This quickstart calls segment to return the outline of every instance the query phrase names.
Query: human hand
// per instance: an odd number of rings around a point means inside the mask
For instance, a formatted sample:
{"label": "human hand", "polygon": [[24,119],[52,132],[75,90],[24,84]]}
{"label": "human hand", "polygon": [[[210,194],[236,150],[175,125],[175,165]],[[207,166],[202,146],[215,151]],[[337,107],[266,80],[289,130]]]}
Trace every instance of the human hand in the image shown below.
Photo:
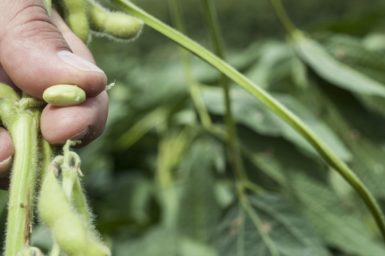
{"label": "human hand", "polygon": [[[108,109],[108,98],[105,89],[107,78],[103,71],[96,66],[91,53],[81,40],[74,35],[56,12],[49,17],[46,11],[42,0],[0,0],[0,82],[12,85],[32,96],[41,99],[43,91],[48,87],[55,84],[74,84],[84,89],[87,95],[87,99],[83,104],[76,106],[57,108],[47,105],[41,114],[41,132],[44,138],[51,144],[62,144],[68,139],[79,139],[86,144],[102,133],[106,121]],[[8,182],[8,175],[14,150],[10,136],[5,129],[0,128],[0,187],[6,186]]]}

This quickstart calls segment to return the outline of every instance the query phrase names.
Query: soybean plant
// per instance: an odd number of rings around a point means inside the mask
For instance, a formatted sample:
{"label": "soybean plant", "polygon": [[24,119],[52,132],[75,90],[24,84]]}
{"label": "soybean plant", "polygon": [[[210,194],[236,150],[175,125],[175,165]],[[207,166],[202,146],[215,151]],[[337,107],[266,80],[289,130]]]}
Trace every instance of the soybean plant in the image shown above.
{"label": "soybean plant", "polygon": [[[69,255],[110,255],[110,251],[102,242],[92,225],[91,214],[81,187],[80,158],[70,148],[75,142],[68,141],[64,146],[62,154],[53,155],[50,145],[39,137],[38,119],[44,103],[26,96],[21,97],[12,88],[0,83],[0,116],[3,124],[10,132],[14,142],[16,151],[12,173],[8,214],[5,256],[42,254],[39,250],[29,246],[33,205],[34,192],[37,185],[35,174],[39,168],[42,183],[38,199],[38,210],[40,218],[50,229],[55,242],[50,255],[60,255],[61,251]],[[108,37],[126,40],[133,40],[140,34],[143,24],[148,25],[211,65],[252,95],[298,132],[303,138],[307,140],[323,159],[347,181],[359,194],[371,212],[385,239],[385,222],[380,208],[373,196],[351,169],[305,124],[294,114],[259,86],[255,84],[228,64],[200,45],[157,19],[127,0],[116,0],[112,1],[124,12],[110,12],[94,0],[57,0],[53,5],[64,17],[70,27],[84,42],[88,42],[93,34],[100,34]],[[48,103],[64,106],[80,103],[86,98],[77,87],[59,85],[47,90],[44,97]],[[46,5],[50,13],[51,2],[47,0]]]}
{"label": "soybean plant", "polygon": [[[41,136],[39,130],[39,120],[42,109],[46,103],[50,104],[56,107],[63,107],[82,104],[86,99],[86,93],[78,86],[65,84],[53,85],[44,91],[43,98],[45,102],[34,99],[24,94],[21,95],[8,85],[0,83],[0,114],[1,122],[10,133],[15,147],[15,155],[11,175],[5,252],[5,256],[26,255],[44,255],[39,249],[30,245],[30,239],[32,231],[35,191],[39,190],[37,199],[38,213],[40,220],[50,229],[54,242],[50,256],[58,256],[64,254],[78,256],[85,255],[106,256],[111,255],[110,249],[104,245],[92,223],[92,215],[81,185],[80,157],[69,148],[78,142],[68,141],[64,145],[62,154],[55,153],[51,146]],[[143,25],[141,20],[127,14],[110,12],[94,1],[76,0],[55,1],[54,6],[60,9],[72,30],[85,42],[89,40],[92,31],[113,38],[132,40],[139,35]],[[45,4],[48,13],[51,13],[52,2],[47,0]]]}
{"label": "soybean plant", "polygon": [[[40,137],[38,125],[40,113],[45,103],[26,96],[21,97],[10,86],[0,83],[0,116],[3,124],[11,134],[15,147],[15,156],[11,178],[5,255],[43,255],[38,249],[29,246],[32,224],[33,200],[38,180],[42,180],[38,201],[38,210],[40,218],[49,228],[53,235],[55,244],[51,255],[59,255],[61,250],[70,255],[110,255],[109,249],[102,243],[92,224],[90,212],[81,186],[80,177],[81,173],[79,156],[69,148],[77,142],[68,141],[64,146],[62,155],[53,156],[51,146]],[[47,89],[44,94],[46,99],[52,104],[63,106],[76,105],[85,99],[85,93],[79,87],[67,85],[58,85]]]}

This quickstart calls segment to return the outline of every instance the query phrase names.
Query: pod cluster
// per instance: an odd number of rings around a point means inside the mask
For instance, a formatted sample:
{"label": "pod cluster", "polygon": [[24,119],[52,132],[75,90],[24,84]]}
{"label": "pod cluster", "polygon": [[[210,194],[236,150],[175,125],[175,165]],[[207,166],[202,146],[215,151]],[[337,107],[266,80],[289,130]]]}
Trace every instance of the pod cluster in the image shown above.
{"label": "pod cluster", "polygon": [[71,30],[80,38],[85,42],[87,42],[91,39],[91,35],[94,34],[105,36],[115,39],[124,40],[133,40],[139,36],[144,24],[142,20],[125,13],[111,11],[104,7],[99,3],[93,0],[58,0],[53,2],[60,10]]}
{"label": "pod cluster", "polygon": [[63,155],[59,155],[55,157],[44,175],[38,202],[38,210],[40,218],[49,228],[51,232],[55,242],[62,252],[72,256],[83,256],[87,255],[98,256],[107,256],[111,255],[110,250],[104,245],[92,224],[91,215],[85,196],[82,189],[79,176],[81,176],[80,165],[80,158],[76,153],[70,150],[70,146],[74,144],[69,140],[63,148]]}

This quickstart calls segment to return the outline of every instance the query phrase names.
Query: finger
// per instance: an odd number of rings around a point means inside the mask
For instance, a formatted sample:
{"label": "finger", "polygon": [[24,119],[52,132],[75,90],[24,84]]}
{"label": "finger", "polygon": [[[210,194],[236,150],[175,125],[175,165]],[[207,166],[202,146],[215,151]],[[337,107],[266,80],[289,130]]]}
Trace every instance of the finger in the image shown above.
{"label": "finger", "polygon": [[[93,116],[88,114],[87,118],[81,118],[80,123],[78,114],[74,114],[76,110],[73,108],[60,109],[61,116],[72,120],[71,130],[56,129],[52,127],[46,130],[50,133],[49,138],[53,138],[51,142],[60,144],[71,138],[82,139],[83,145],[99,135],[103,131],[105,122],[107,118],[107,109],[108,101],[107,94],[104,93],[87,105],[87,108],[93,113],[97,114]],[[56,12],[52,12],[52,21],[62,34],[66,41],[70,46],[74,53],[94,63],[93,57],[90,51],[83,43],[70,29],[62,19]],[[47,108],[48,113],[53,110],[58,110],[51,107]],[[56,116],[56,111],[51,115]],[[48,126],[53,123],[48,122]],[[84,113],[85,117],[88,113]]]}
{"label": "finger", "polygon": [[91,52],[81,39],[77,37],[67,25],[56,11],[52,11],[52,21],[55,26],[56,26],[71,49],[75,54],[93,63],[95,63],[94,59]]}
{"label": "finger", "polygon": [[105,89],[106,79],[104,72],[88,60],[72,53],[70,48],[57,28],[52,22],[45,9],[43,1],[39,0],[16,0],[12,1],[0,1],[0,10],[8,10],[6,14],[0,18],[0,62],[6,72],[14,83],[24,91],[34,97],[41,98],[42,93],[49,85],[64,83],[77,85],[83,88],[86,92],[88,96],[96,96]]}
{"label": "finger", "polygon": [[0,128],[0,178],[2,178],[7,177],[12,163],[12,156],[14,152],[14,149],[11,138],[9,134],[4,128]]}
{"label": "finger", "polygon": [[89,98],[81,105],[62,108],[49,105],[43,110],[41,118],[41,130],[43,135],[50,144],[62,144],[68,139],[81,140],[83,144],[87,144],[93,139],[98,136],[103,132],[104,126],[107,118],[108,110],[108,97],[105,91],[95,97]]}

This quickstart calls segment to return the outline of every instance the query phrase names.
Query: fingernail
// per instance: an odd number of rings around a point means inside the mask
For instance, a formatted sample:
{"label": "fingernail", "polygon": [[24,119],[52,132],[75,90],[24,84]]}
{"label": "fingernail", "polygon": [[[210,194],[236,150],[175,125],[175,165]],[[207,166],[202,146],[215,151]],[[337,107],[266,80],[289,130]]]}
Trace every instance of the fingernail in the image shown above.
{"label": "fingernail", "polygon": [[7,171],[10,169],[12,161],[12,157],[11,156],[9,157],[4,160],[0,161],[0,177],[3,177],[7,175],[8,173]]}
{"label": "fingernail", "polygon": [[76,134],[70,139],[72,140],[81,140],[85,138],[88,134],[90,129],[87,126],[87,128]]}
{"label": "fingernail", "polygon": [[68,51],[61,51],[57,53],[60,59],[61,59],[66,63],[82,71],[86,71],[97,72],[105,73],[103,71],[94,64],[86,60],[81,57],[74,54]]}

